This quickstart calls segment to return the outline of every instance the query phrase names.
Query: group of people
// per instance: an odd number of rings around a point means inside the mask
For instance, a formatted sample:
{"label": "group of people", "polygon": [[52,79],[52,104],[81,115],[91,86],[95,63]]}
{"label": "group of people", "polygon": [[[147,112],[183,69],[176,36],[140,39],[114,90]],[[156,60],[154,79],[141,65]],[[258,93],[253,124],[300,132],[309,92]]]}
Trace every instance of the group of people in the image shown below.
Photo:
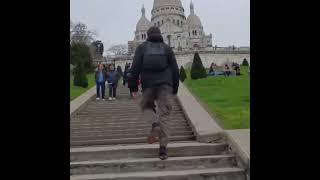
{"label": "group of people", "polygon": [[105,88],[106,84],[108,84],[109,92],[109,100],[116,100],[116,94],[118,83],[119,80],[121,76],[120,75],[115,69],[114,65],[113,64],[109,65],[109,68],[105,68],[107,67],[103,64],[99,64],[98,68],[95,74],[96,87],[97,87],[96,99],[98,100],[103,99],[101,100],[105,101]]}
{"label": "group of people", "polygon": [[[96,100],[100,100],[101,98],[104,102],[105,100],[105,93],[106,83],[109,89],[109,100],[116,100],[116,96],[117,92],[118,82],[121,77],[121,74],[115,70],[115,66],[112,64],[108,66],[108,68],[107,69],[105,64],[99,64],[99,65],[95,74],[96,88],[97,86]],[[130,71],[131,63],[126,63],[125,68],[123,75],[123,86],[128,86],[129,90],[129,94],[132,99],[132,94],[132,90],[129,86],[128,77],[130,73]],[[141,80],[139,75],[139,78],[137,82],[138,86],[142,85],[141,84]]]}
{"label": "group of people", "polygon": [[[130,92],[130,96],[134,99],[140,98],[138,94],[140,83],[142,90],[142,97],[140,104],[143,114],[142,118],[146,121],[150,123],[150,133],[147,138],[146,141],[151,144],[159,138],[159,157],[162,161],[168,158],[167,149],[167,145],[169,142],[170,126],[169,119],[172,109],[172,100],[177,93],[179,84],[179,70],[175,56],[175,55],[171,47],[164,43],[159,27],[151,27],[147,32],[148,37],[146,41],[139,45],[136,50],[133,60],[132,65],[128,64],[125,68],[123,79],[123,85],[127,84]],[[105,83],[107,80],[109,87],[109,99],[114,100],[116,97],[117,84],[120,76],[114,69],[114,65],[110,65],[110,70],[107,72],[101,63],[97,72],[96,72],[97,94],[97,99],[101,97],[104,101],[104,93]],[[99,94],[101,89],[102,94]]]}
{"label": "group of people", "polygon": [[235,75],[237,76],[241,75],[240,72],[240,65],[236,63],[232,63],[231,69],[230,66],[227,64],[225,64],[222,71],[218,71],[216,70],[218,66],[214,63],[212,63],[209,69],[209,76],[215,76],[219,75],[230,76],[233,69],[234,72],[235,70]]}

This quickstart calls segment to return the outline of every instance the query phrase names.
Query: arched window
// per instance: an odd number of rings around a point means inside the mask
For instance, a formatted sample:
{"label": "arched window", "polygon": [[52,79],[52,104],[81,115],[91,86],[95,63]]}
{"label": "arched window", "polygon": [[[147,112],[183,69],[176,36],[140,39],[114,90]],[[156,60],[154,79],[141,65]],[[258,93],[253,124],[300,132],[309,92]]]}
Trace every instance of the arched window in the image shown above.
{"label": "arched window", "polygon": [[158,22],[158,26],[160,26],[160,22],[158,20],[157,24]]}
{"label": "arched window", "polygon": [[173,24],[175,24],[175,19],[173,19]]}
{"label": "arched window", "polygon": [[197,36],[197,31],[195,31],[195,35]]}
{"label": "arched window", "polygon": [[164,23],[162,19],[162,25]]}
{"label": "arched window", "polygon": [[180,25],[180,21],[178,19],[177,21],[177,25],[179,26]]}
{"label": "arched window", "polygon": [[190,36],[190,31],[189,33],[189,38]]}

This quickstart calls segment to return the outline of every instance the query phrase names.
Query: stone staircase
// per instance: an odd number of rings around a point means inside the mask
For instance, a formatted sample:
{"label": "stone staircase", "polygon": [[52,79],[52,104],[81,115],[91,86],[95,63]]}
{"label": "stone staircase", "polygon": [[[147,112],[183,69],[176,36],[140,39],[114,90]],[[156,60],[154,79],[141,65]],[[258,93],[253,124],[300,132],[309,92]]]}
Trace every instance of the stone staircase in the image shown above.
{"label": "stone staircase", "polygon": [[70,143],[71,147],[70,152],[70,179],[75,180],[161,180],[246,180],[246,171],[238,166],[236,155],[230,152],[227,144],[223,142],[219,143],[200,143],[195,141],[195,136],[177,100],[173,100],[173,111],[170,118],[171,124],[171,133],[170,142],[168,146],[168,152],[169,158],[163,161],[158,158],[158,152],[159,144],[147,144],[146,139],[147,135],[150,130],[150,125],[145,122],[140,118],[142,114],[137,101],[129,99],[128,89],[119,84],[118,93],[118,99],[115,101],[100,101],[92,100],[73,117],[71,117]]}

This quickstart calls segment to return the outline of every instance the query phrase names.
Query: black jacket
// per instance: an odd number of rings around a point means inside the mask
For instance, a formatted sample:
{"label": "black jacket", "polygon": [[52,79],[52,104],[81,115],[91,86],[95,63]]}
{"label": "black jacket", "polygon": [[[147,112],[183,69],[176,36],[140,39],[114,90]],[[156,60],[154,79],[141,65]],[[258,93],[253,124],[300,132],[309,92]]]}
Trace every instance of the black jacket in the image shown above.
{"label": "black jacket", "polygon": [[119,73],[115,70],[111,71],[110,71],[106,73],[106,75],[108,83],[116,84],[117,85],[120,78],[121,77]]}
{"label": "black jacket", "polygon": [[[102,70],[103,76],[103,81],[105,82],[107,79],[107,72],[104,70]],[[100,72],[98,69],[95,73],[95,80],[97,84],[99,73]]]}
{"label": "black jacket", "polygon": [[[152,39],[148,37],[148,40],[137,47],[130,72],[127,76],[129,83],[129,88],[134,92],[138,91],[138,87],[137,82],[140,74],[141,76],[142,89],[149,88],[161,85],[166,84],[173,87],[173,93],[176,94],[178,90],[179,82],[179,70],[174,53],[170,47],[164,43],[162,37],[157,37]],[[151,43],[161,43],[165,48],[165,53],[167,60],[168,66],[165,70],[160,72],[148,71],[143,71],[143,58],[147,43]]]}

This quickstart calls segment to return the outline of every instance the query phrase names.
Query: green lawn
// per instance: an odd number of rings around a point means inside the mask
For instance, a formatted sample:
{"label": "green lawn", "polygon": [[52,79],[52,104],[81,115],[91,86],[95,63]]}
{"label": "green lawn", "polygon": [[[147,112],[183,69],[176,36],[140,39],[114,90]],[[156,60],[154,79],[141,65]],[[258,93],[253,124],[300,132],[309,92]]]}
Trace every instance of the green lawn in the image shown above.
{"label": "green lawn", "polygon": [[241,129],[250,127],[250,79],[248,73],[248,67],[241,67],[242,76],[218,77],[207,77],[206,79],[192,80],[190,78],[190,70],[186,70],[188,78],[187,78],[184,83],[193,94],[197,96],[200,101],[207,106],[207,108],[213,115],[217,117],[220,124],[226,129]]}
{"label": "green lawn", "polygon": [[73,85],[73,77],[70,77],[70,101],[71,101],[82,94],[95,85],[94,73],[90,74],[87,75],[89,86],[86,88],[84,88],[76,86]]}

